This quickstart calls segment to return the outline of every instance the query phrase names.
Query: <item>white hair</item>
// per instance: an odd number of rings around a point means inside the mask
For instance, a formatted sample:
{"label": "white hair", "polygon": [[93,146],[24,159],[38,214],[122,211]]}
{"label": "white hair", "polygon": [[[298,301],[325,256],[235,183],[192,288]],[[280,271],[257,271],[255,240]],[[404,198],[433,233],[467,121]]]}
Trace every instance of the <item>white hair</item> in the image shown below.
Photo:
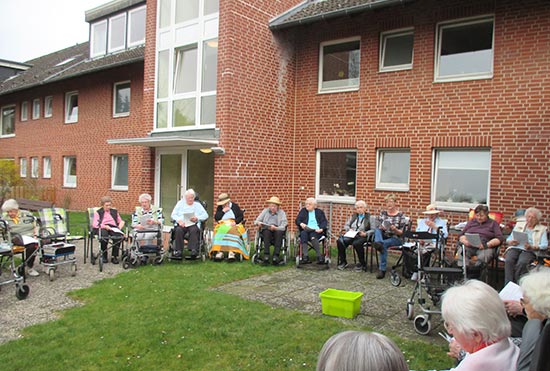
{"label": "white hair", "polygon": [[150,194],[144,193],[139,196],[138,201],[139,202],[146,201],[144,200],[151,202],[152,200],[152,196]]}
{"label": "white hair", "polygon": [[3,212],[7,212],[13,210],[18,210],[19,208],[19,206],[16,200],[14,199],[9,199],[5,201],[2,206],[2,210]]}
{"label": "white hair", "polygon": [[310,202],[315,206],[317,206],[317,200],[315,198],[311,197],[306,199],[306,203],[309,202]]}
{"label": "white hair", "polygon": [[469,280],[461,284],[450,288],[443,294],[442,309],[442,315],[445,321],[451,325],[452,329],[466,337],[473,336],[475,331],[481,335],[484,342],[495,342],[509,336],[511,332],[511,326],[503,303],[498,294],[492,287],[481,281],[477,280]]}
{"label": "white hair", "polygon": [[529,207],[525,212],[525,217],[528,213],[532,213],[539,222],[542,218],[542,214],[540,210],[534,207]]}
{"label": "white hair", "polygon": [[363,206],[361,207],[367,208],[367,206],[366,202],[362,200],[358,200],[355,204],[356,207]]}
{"label": "white hair", "polygon": [[320,353],[316,370],[319,371],[354,371],[358,370],[365,371],[407,371],[409,370],[403,354],[393,341],[381,334],[372,332],[372,333],[360,331],[346,331],[334,335],[326,341]]}
{"label": "white hair", "polygon": [[531,304],[534,310],[547,318],[550,318],[550,269],[542,267],[525,275],[520,280],[520,285],[524,294]]}
{"label": "white hair", "polygon": [[195,199],[196,195],[195,191],[191,188],[187,190],[186,190],[184,194],[184,196],[191,195],[192,195]]}

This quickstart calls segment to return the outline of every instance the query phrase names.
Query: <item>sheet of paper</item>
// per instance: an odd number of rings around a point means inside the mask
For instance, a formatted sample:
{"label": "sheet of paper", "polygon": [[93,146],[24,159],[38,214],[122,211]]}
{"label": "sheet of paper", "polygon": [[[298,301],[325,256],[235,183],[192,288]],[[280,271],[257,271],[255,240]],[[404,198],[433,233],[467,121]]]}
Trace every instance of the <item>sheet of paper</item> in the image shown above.
{"label": "sheet of paper", "polygon": [[384,220],[382,223],[382,224],[386,231],[390,231],[391,230],[391,226],[392,224],[390,220]]}
{"label": "sheet of paper", "polygon": [[150,225],[148,223],[149,220],[152,220],[152,216],[149,214],[145,214],[147,215],[142,215],[140,218],[140,225],[145,227],[149,227]]}
{"label": "sheet of paper", "polygon": [[111,227],[111,231],[115,233],[124,234],[124,232],[118,228],[116,227]]}
{"label": "sheet of paper", "polygon": [[190,219],[195,216],[194,212],[189,212],[191,213],[184,213],[183,215],[183,219],[184,225],[187,227],[196,224],[196,223],[191,221]]}
{"label": "sheet of paper", "polygon": [[517,241],[520,245],[525,245],[528,241],[528,237],[527,233],[522,232],[518,231],[513,231],[512,234],[512,238]]}
{"label": "sheet of paper", "polygon": [[344,235],[344,237],[352,238],[356,238],[354,237],[356,236],[358,232],[353,230],[351,230],[347,231]]}
{"label": "sheet of paper", "polygon": [[523,296],[523,294],[520,286],[515,283],[511,281],[499,292],[499,297],[503,300],[512,300],[519,301]]}
{"label": "sheet of paper", "polygon": [[464,233],[467,239],[469,244],[475,247],[479,246],[481,244],[481,240],[479,234]]}
{"label": "sheet of paper", "polygon": [[21,235],[24,246],[25,245],[33,243],[38,243],[40,242],[36,239],[32,237],[24,235]]}

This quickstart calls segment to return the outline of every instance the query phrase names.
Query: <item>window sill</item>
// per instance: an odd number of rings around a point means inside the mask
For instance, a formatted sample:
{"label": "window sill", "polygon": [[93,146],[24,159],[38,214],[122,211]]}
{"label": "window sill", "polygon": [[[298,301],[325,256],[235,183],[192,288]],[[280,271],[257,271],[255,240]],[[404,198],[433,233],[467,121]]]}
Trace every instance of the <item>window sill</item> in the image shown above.
{"label": "window sill", "polygon": [[491,74],[478,75],[474,76],[461,76],[441,77],[435,77],[433,83],[460,82],[465,81],[484,80],[488,80],[492,79],[494,76],[491,72]]}
{"label": "window sill", "polygon": [[318,94],[326,94],[341,93],[348,92],[359,91],[360,87],[358,86],[353,86],[355,87],[337,88],[327,89],[323,89],[318,91]]}
{"label": "window sill", "polygon": [[120,187],[111,187],[110,190],[113,191],[118,191],[127,192],[128,190],[127,186],[126,188]]}
{"label": "window sill", "polygon": [[113,118],[119,118],[128,117],[130,116],[130,112],[125,113],[115,114],[114,113]]}
{"label": "window sill", "polygon": [[393,72],[407,70],[412,70],[413,68],[412,64],[410,65],[405,65],[390,67],[380,67],[378,72],[381,73]]}

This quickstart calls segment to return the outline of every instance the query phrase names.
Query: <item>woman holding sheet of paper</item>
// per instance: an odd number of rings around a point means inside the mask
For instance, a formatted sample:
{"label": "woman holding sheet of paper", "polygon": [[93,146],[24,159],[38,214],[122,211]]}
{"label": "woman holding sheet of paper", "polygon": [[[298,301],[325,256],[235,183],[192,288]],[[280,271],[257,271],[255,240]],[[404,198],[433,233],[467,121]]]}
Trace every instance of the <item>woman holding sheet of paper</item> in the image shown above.
{"label": "woman holding sheet of paper", "polygon": [[[152,196],[146,193],[140,195],[138,199],[140,206],[137,206],[132,216],[132,228],[140,232],[136,233],[136,238],[144,245],[150,245],[157,236],[157,232],[162,226],[164,222],[164,218],[162,213],[162,209],[156,206],[152,205]],[[145,231],[154,231],[147,233]]]}
{"label": "woman holding sheet of paper", "polygon": [[370,229],[370,215],[366,211],[367,205],[365,201],[360,200],[355,203],[355,211],[346,222],[337,241],[338,255],[338,269],[341,270],[345,269],[348,265],[346,258],[346,250],[347,246],[352,245],[357,254],[359,262],[354,269],[358,272],[366,271],[366,263],[363,248],[364,243],[367,242],[368,237],[367,233]]}
{"label": "woman holding sheet of paper", "polygon": [[188,247],[191,252],[190,259],[196,259],[198,255],[201,229],[200,224],[208,219],[208,214],[200,202],[196,200],[196,192],[192,189],[187,189],[184,194],[184,198],[179,201],[174,208],[170,218],[176,222],[174,232],[175,238],[175,242],[173,254],[173,258],[181,258],[183,254],[184,241],[187,237]]}
{"label": "woman holding sheet of paper", "polygon": [[517,222],[512,232],[506,241],[508,247],[506,251],[505,260],[505,284],[511,281],[517,283],[522,275],[526,274],[528,265],[536,258],[536,252],[540,250],[545,250],[548,248],[547,227],[539,223],[543,215],[538,209],[531,207],[526,210],[525,215],[525,220]]}
{"label": "woman holding sheet of paper", "polygon": [[108,196],[103,196],[100,201],[102,206],[95,212],[92,224],[95,232],[99,235],[100,239],[101,250],[103,254],[104,263],[107,263],[107,254],[108,240],[112,241],[111,261],[114,265],[119,263],[118,258],[120,245],[124,237],[122,230],[125,224],[117,210],[112,208],[112,199]]}

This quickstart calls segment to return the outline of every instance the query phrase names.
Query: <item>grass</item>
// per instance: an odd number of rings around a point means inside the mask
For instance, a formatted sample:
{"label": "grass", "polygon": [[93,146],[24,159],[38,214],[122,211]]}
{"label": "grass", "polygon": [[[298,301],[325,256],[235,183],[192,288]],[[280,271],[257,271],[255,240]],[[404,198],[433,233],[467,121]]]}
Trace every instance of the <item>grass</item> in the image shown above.
{"label": "grass", "polygon": [[[259,302],[246,300],[214,289],[218,286],[258,275],[277,268],[255,266],[251,264],[221,264],[198,262],[194,264],[165,263],[161,266],[149,266],[124,272],[113,278],[96,282],[89,288],[74,292],[70,295],[86,305],[64,311],[59,320],[26,328],[22,339],[9,342],[0,346],[0,364],[11,370],[200,370],[314,370],[319,351],[325,340],[335,333],[349,329],[370,330],[316,314],[309,314],[283,308],[274,308]],[[411,369],[442,369],[451,367],[451,360],[445,355],[446,349],[419,341],[411,341],[391,336],[404,353]]]}

